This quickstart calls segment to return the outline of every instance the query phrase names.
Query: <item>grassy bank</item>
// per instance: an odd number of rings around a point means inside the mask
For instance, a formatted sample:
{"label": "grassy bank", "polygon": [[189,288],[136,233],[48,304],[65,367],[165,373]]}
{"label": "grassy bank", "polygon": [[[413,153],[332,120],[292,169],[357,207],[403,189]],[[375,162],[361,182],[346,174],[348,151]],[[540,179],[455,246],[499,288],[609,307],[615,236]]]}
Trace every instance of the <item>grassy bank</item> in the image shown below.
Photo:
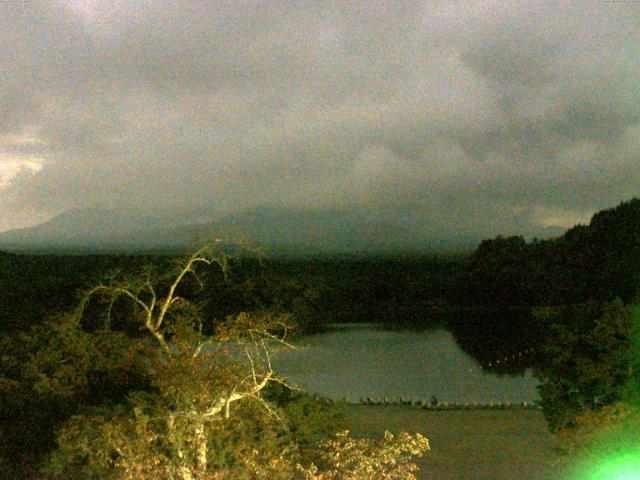
{"label": "grassy bank", "polygon": [[430,411],[408,406],[390,405],[386,406],[350,406],[346,409],[348,426],[356,436],[379,436],[386,430],[396,433],[402,431],[421,433],[429,438],[432,450],[423,458],[418,461],[421,471],[418,475],[418,479],[457,480],[512,480],[554,479],[554,463],[558,457],[552,446],[552,436],[548,431],[541,410],[480,410],[458,411]]}

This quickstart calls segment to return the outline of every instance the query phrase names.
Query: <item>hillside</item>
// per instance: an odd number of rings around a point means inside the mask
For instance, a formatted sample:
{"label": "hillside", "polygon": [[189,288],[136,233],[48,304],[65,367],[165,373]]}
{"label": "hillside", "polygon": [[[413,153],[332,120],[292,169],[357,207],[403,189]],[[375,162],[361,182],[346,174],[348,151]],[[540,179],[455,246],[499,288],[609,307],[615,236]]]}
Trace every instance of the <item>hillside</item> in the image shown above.
{"label": "hillside", "polygon": [[597,212],[588,225],[579,225],[570,229],[558,238],[527,243],[522,237],[499,237],[483,241],[467,261],[465,287],[465,300],[470,303],[498,305],[518,304],[541,305],[574,303],[592,299],[610,300],[618,296],[628,303],[640,293],[640,198],[634,198],[615,207]]}

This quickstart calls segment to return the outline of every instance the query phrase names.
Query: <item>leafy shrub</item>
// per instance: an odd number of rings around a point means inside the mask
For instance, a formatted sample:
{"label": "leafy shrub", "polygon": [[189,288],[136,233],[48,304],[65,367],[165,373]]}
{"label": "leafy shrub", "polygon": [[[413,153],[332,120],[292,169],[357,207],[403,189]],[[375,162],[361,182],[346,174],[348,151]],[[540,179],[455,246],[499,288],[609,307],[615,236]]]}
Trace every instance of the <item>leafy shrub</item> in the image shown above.
{"label": "leafy shrub", "polygon": [[149,381],[141,364],[149,347],[148,342],[132,342],[121,333],[109,331],[84,332],[71,315],[63,315],[52,319],[27,331],[5,336],[0,339],[0,371],[0,416],[3,420],[0,435],[0,458],[4,459],[1,472],[7,477],[20,477],[19,471],[26,465],[37,463],[40,457],[54,446],[54,430],[76,412],[79,406],[122,401],[133,389],[145,389]]}
{"label": "leafy shrub", "polygon": [[556,433],[556,441],[560,449],[569,454],[575,455],[591,450],[601,450],[601,448],[593,448],[605,438],[610,446],[622,447],[628,438],[629,430],[628,426],[640,422],[639,412],[627,403],[619,402],[612,405],[608,405],[596,410],[588,410],[574,418],[572,427],[559,429]]}
{"label": "leafy shrub", "polygon": [[542,399],[543,412],[552,432],[572,427],[576,418],[590,410],[597,410],[604,406],[613,404],[623,399],[630,383],[640,374],[635,351],[638,347],[634,345],[633,336],[634,327],[633,310],[617,300],[610,303],[591,302],[557,309],[545,309],[537,312],[550,324],[549,340],[541,346],[543,360],[540,367],[535,372],[541,382],[539,389]]}
{"label": "leafy shrub", "polygon": [[411,460],[415,457],[420,457],[430,448],[428,440],[419,434],[414,436],[404,433],[396,436],[386,431],[382,440],[360,439],[349,438],[348,431],[337,432],[334,439],[322,442],[321,448],[317,454],[319,467],[314,464],[307,468],[298,466],[298,470],[305,480],[415,480],[414,474],[418,469],[417,465]]}

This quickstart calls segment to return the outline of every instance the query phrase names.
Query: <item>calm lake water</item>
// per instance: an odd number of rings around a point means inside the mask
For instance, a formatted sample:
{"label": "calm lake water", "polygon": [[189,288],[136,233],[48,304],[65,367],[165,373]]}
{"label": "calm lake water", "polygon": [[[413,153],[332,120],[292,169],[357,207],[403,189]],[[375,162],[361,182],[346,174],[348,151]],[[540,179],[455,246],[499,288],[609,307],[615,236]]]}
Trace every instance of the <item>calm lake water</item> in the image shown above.
{"label": "calm lake water", "polygon": [[336,399],[358,400],[362,397],[399,398],[429,400],[435,394],[440,401],[457,402],[506,402],[535,401],[540,398],[535,386],[539,383],[528,371],[522,376],[499,376],[482,370],[477,362],[460,349],[451,333],[445,330],[417,331],[389,331],[370,325],[359,324],[355,325],[343,325],[326,332],[304,337],[295,343],[300,349],[278,353],[273,361],[274,371],[309,392]]}

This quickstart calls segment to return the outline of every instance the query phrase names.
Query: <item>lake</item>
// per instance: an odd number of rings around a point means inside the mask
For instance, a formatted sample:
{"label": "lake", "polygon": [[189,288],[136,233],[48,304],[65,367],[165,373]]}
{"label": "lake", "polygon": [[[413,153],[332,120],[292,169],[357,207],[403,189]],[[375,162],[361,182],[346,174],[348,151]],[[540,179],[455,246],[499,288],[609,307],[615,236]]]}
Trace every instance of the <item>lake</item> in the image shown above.
{"label": "lake", "polygon": [[537,389],[538,381],[528,370],[517,376],[497,375],[482,369],[479,363],[461,349],[450,332],[443,329],[423,331],[389,331],[370,324],[335,325],[329,331],[303,337],[294,343],[299,349],[278,353],[272,361],[275,372],[307,391],[331,398],[357,401],[362,397],[429,400],[435,395],[439,400],[453,403],[476,402],[531,402],[539,400]]}

